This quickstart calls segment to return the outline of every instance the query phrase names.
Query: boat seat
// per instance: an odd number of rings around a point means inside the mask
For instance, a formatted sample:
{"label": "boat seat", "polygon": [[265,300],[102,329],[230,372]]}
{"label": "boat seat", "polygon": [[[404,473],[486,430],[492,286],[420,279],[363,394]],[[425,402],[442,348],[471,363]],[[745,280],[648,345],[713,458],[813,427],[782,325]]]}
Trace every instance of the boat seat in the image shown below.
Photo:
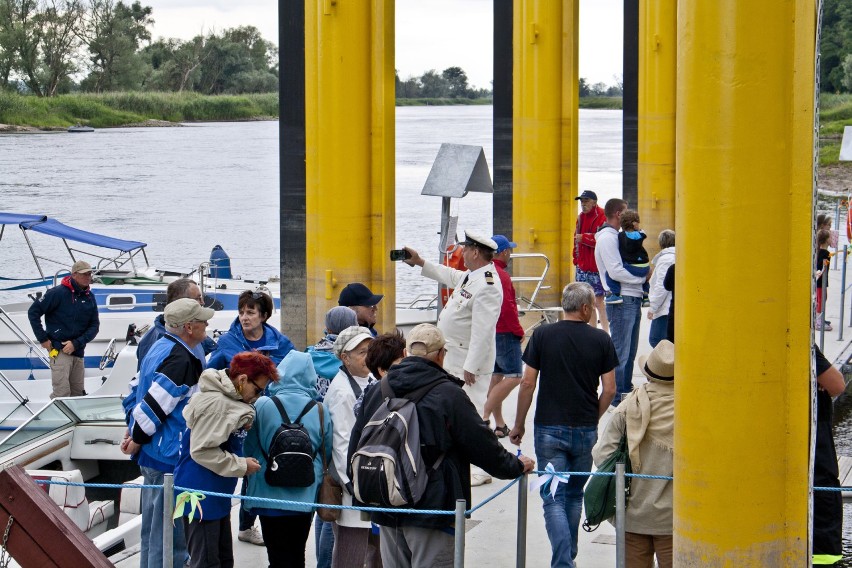
{"label": "boat seat", "polygon": [[[84,487],[53,484],[40,485],[50,497],[74,522],[85,534],[91,538],[104,532],[107,527],[107,522],[115,513],[114,501],[110,500],[89,502],[86,497]],[[41,470],[27,470],[28,474],[36,480],[52,481],[74,483],[84,483],[80,470],[75,470],[65,471]]]}
{"label": "boat seat", "polygon": [[[141,488],[123,488],[120,495],[119,512],[119,516],[118,525],[121,525],[140,515],[141,515]],[[144,481],[142,476],[126,482],[124,484],[142,485]]]}

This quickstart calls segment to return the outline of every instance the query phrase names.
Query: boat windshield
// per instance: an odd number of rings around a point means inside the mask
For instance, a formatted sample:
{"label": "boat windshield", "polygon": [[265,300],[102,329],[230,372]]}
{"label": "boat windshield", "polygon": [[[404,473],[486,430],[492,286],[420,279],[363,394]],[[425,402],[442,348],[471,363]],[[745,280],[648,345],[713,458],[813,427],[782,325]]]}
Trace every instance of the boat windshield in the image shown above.
{"label": "boat windshield", "polygon": [[125,418],[121,401],[121,397],[82,397],[59,399],[53,400],[0,443],[0,455],[38,438],[68,427],[89,422],[108,422],[123,423]]}

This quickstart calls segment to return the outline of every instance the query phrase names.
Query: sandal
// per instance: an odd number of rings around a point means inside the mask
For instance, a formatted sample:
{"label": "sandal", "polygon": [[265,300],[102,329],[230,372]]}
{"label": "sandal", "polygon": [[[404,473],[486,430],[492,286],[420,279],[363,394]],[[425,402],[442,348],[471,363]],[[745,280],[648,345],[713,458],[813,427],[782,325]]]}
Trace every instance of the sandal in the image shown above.
{"label": "sandal", "polygon": [[509,426],[505,424],[501,427],[497,426],[494,430],[497,437],[500,438],[508,437],[510,430],[508,427]]}

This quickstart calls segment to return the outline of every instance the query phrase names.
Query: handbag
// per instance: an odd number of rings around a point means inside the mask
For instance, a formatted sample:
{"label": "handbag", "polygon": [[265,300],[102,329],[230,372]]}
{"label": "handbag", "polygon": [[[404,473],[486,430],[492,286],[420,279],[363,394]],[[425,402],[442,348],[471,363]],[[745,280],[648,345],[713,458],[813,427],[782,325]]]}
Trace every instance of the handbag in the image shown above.
{"label": "handbag", "polygon": [[[585,519],[583,523],[583,529],[588,532],[596,530],[601,523],[613,517],[616,512],[616,480],[615,475],[609,476],[591,476],[585,488],[584,498]],[[622,435],[618,448],[598,467],[597,472],[615,473],[616,463],[621,462],[625,463],[625,473],[632,473],[626,433]],[[625,481],[625,504],[629,497],[630,484],[631,478],[627,477]]]}
{"label": "handbag", "polygon": [[[339,483],[333,478],[329,471],[325,453],[324,420],[323,407],[322,403],[318,403],[321,432],[321,440],[320,453],[322,457],[323,469],[322,483],[320,485],[318,495],[318,503],[328,505],[342,505],[343,490]],[[339,519],[341,510],[318,507],[317,514],[322,521],[327,522],[337,521]]]}

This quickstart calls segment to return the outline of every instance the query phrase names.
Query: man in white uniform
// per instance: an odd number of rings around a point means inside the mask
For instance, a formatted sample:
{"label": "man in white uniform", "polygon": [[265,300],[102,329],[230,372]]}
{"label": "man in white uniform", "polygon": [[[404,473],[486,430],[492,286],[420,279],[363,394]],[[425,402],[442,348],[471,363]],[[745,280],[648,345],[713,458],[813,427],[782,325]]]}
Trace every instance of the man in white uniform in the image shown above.
{"label": "man in white uniform", "polygon": [[441,312],[437,325],[446,338],[446,355],[443,365],[446,371],[463,379],[469,397],[479,412],[483,410],[496,353],[495,331],[502,304],[503,292],[492,258],[498,246],[491,238],[472,231],[465,231],[463,257],[467,271],[458,270],[425,260],[413,249],[405,248],[412,256],[404,262],[422,267],[421,274],[454,289],[446,305]]}

